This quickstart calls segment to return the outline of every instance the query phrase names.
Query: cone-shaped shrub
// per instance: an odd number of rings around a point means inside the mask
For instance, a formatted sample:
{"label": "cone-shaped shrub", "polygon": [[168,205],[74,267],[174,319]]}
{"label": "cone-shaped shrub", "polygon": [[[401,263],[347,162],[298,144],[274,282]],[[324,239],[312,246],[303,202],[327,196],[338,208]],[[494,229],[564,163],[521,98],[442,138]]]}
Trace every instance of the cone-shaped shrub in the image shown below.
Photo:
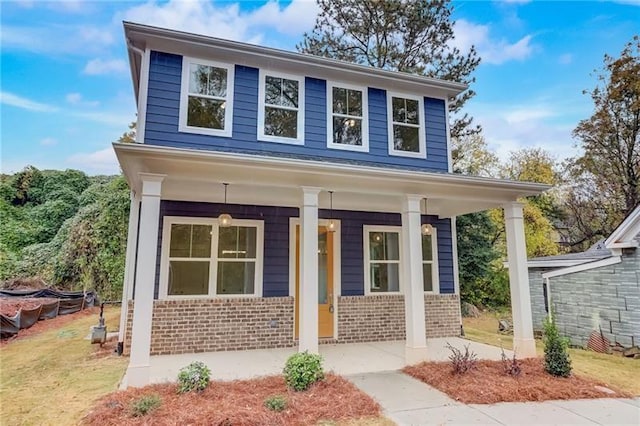
{"label": "cone-shaped shrub", "polygon": [[543,338],[545,357],[545,370],[551,375],[559,377],[569,377],[572,369],[568,351],[568,341],[559,335],[557,328],[554,322],[547,317],[544,321],[544,338]]}

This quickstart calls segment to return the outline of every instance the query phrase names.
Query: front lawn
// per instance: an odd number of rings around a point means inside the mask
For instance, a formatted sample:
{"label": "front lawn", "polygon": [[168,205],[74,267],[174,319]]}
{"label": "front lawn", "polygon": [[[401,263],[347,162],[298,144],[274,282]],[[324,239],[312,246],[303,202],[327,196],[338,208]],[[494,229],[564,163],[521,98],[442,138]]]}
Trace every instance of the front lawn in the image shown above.
{"label": "front lawn", "polygon": [[[570,348],[569,352],[572,362],[573,370],[576,374],[589,377],[633,395],[640,395],[640,360],[605,354],[580,349]],[[504,317],[485,311],[479,318],[463,318],[464,331],[467,339],[496,346],[502,346],[506,349],[512,349],[513,340],[511,335],[498,333],[498,318]],[[536,340],[536,344],[538,356],[543,356],[543,346],[541,340]]]}
{"label": "front lawn", "polygon": [[[0,413],[0,425],[66,425],[77,424],[96,399],[115,390],[126,368],[128,360],[92,345],[85,339],[92,325],[97,325],[99,308],[93,308],[79,313],[40,322],[29,330],[16,340],[5,343],[0,348],[0,399],[2,406]],[[120,308],[105,308],[106,326],[112,330],[118,327]],[[53,328],[47,329],[50,324],[57,325]],[[36,329],[45,330],[38,333]]]}

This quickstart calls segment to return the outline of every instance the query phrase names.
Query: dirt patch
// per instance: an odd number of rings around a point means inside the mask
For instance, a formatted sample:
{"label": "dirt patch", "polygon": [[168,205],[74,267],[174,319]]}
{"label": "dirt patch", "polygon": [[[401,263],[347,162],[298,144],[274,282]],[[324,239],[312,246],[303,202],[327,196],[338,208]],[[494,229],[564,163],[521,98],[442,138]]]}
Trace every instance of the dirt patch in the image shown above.
{"label": "dirt patch", "polygon": [[[335,421],[345,421],[366,417],[380,417],[380,408],[378,404],[348,381],[338,376],[328,374],[326,379],[316,384],[304,392],[294,392],[288,390],[282,377],[275,376],[248,380],[228,382],[212,382],[206,390],[201,393],[176,394],[176,384],[153,385],[138,389],[134,388],[108,395],[99,401],[97,405],[84,420],[84,424],[95,425],[212,425],[302,425],[315,424],[322,420]],[[151,394],[158,394],[162,402],[158,409],[142,417],[132,417],[130,405],[140,397]],[[264,399],[275,395],[283,395],[287,400],[287,408],[280,412],[271,411],[264,406]]]}
{"label": "dirt patch", "polygon": [[[463,375],[453,374],[450,363],[424,363],[403,368],[404,372],[440,390],[456,400],[465,403],[488,404],[503,402],[516,402],[600,398],[611,398],[631,397],[626,393],[612,388],[601,382],[576,375],[566,378],[560,378],[554,377],[544,371],[542,358],[531,358],[521,360],[522,373],[517,378],[505,374],[501,361],[478,361],[477,368]],[[614,392],[607,393],[597,389],[596,385],[610,389]]]}
{"label": "dirt patch", "polygon": [[20,330],[18,334],[9,338],[3,339],[0,340],[0,348],[15,341],[30,337],[43,332],[61,327],[79,318],[95,315],[97,325],[98,321],[99,311],[99,307],[91,307],[75,313],[59,316],[52,319],[41,320],[37,322],[30,328]]}
{"label": "dirt patch", "polygon": [[20,309],[31,310],[36,308],[43,304],[57,303],[58,299],[52,298],[32,298],[0,297],[0,313],[6,316],[13,317]]}

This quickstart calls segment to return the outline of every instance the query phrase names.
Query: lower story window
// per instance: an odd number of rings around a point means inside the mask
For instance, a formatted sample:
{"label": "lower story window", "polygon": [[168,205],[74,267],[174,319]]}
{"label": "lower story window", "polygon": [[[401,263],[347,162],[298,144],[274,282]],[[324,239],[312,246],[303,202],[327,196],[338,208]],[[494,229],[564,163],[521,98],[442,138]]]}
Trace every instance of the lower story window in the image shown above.
{"label": "lower story window", "polygon": [[396,293],[400,291],[400,231],[391,227],[384,227],[366,226],[365,231],[365,274],[366,284],[370,293]]}
{"label": "lower story window", "polygon": [[261,295],[263,226],[261,221],[235,220],[234,226],[222,228],[218,226],[216,219],[165,217],[163,236],[163,265],[161,281],[164,285],[164,294],[169,297],[178,296],[255,295]]}
{"label": "lower story window", "polygon": [[437,237],[436,228],[431,228],[431,235],[422,235],[422,254],[423,276],[423,286],[425,292],[433,292],[438,289],[438,276],[437,253]]}

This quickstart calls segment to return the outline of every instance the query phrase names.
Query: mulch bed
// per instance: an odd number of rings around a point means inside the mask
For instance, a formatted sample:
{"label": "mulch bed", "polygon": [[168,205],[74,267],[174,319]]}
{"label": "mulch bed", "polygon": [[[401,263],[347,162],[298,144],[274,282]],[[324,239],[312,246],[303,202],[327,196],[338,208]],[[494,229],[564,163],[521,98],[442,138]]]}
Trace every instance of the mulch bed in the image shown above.
{"label": "mulch bed", "polygon": [[[603,383],[573,374],[568,378],[560,378],[552,376],[544,370],[542,358],[530,358],[521,360],[521,374],[517,377],[513,377],[505,373],[502,361],[477,361],[477,368],[461,375],[455,374],[450,364],[429,362],[403,368],[404,372],[438,389],[456,400],[464,403],[487,404],[502,402],[517,402],[576,399],[605,398],[624,398],[632,396],[613,388]],[[605,387],[615,393],[607,393],[597,389],[596,386]]]}
{"label": "mulch bed", "polygon": [[[200,393],[188,393],[179,395],[175,384],[152,385],[142,388],[133,388],[111,394],[101,399],[93,410],[82,420],[84,424],[105,426],[103,425],[304,425],[315,424],[321,420],[338,421],[380,416],[380,407],[377,403],[346,380],[333,374],[327,374],[325,380],[317,383],[305,392],[296,392],[288,390],[282,377],[276,376],[229,382],[212,381],[206,390]],[[149,394],[158,394],[162,402],[158,409],[142,417],[132,417],[131,404],[141,397]],[[275,395],[285,396],[287,400],[287,408],[280,412],[271,411],[264,406],[265,399]]]}

